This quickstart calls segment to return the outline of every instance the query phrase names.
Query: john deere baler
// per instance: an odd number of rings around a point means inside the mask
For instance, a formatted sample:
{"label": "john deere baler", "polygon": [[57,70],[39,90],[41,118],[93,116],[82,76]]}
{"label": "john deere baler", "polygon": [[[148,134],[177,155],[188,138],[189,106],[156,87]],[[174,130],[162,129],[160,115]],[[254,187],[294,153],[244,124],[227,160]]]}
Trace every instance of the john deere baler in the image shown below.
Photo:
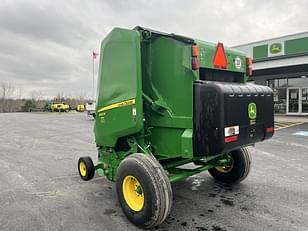
{"label": "john deere baler", "polygon": [[[252,60],[242,52],[224,47],[222,43],[216,44],[174,34],[168,34],[136,26],[133,30],[114,28],[102,42],[96,106],[95,138],[98,149],[98,161],[95,166],[89,157],[81,157],[78,162],[79,173],[82,179],[90,180],[96,172],[115,182],[119,201],[124,213],[130,221],[139,226],[150,228],[162,223],[170,212],[172,201],[171,183],[207,170],[216,180],[231,184],[240,182],[248,175],[251,165],[251,157],[246,146],[268,139],[274,134],[273,109],[273,94],[269,87],[246,83],[252,72]],[[186,163],[193,163],[194,168],[180,168]]]}

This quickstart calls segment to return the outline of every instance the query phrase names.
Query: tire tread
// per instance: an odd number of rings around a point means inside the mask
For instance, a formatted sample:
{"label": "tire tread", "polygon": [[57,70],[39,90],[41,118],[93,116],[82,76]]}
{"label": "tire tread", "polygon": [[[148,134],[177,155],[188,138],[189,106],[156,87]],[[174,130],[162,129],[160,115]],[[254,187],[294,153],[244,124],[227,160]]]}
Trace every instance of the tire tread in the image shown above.
{"label": "tire tread", "polygon": [[127,157],[123,160],[119,166],[120,169],[123,162],[127,162],[125,163],[132,161],[136,163],[142,167],[147,173],[153,183],[153,186],[155,189],[157,201],[156,200],[157,206],[151,218],[145,223],[141,225],[144,228],[152,228],[156,226],[161,224],[167,217],[171,211],[172,201],[172,190],[170,182],[167,175],[165,171],[158,161],[152,156],[141,153],[136,153]]}
{"label": "tire tread", "polygon": [[251,159],[251,155],[247,147],[245,147],[231,152],[231,155],[235,155],[233,158],[237,159],[238,163],[235,164],[235,168],[237,168],[228,173],[222,173],[217,170],[214,168],[210,169],[209,172],[215,179],[224,183],[234,184],[243,181],[248,175],[250,171],[251,167],[252,160]]}

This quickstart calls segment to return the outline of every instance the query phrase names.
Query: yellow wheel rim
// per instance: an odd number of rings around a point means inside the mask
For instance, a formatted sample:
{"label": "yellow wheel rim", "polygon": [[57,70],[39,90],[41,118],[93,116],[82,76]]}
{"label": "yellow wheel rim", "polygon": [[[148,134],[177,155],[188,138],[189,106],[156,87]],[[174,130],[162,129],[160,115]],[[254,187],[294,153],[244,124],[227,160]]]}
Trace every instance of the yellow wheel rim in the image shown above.
{"label": "yellow wheel rim", "polygon": [[122,187],[124,198],[128,206],[133,210],[137,212],[142,210],[142,209],[144,205],[144,195],[143,190],[140,183],[139,182],[135,177],[131,176],[126,176],[123,181]]}
{"label": "yellow wheel rim", "polygon": [[79,164],[79,169],[80,173],[84,178],[86,175],[86,166],[84,162],[82,160]]}
{"label": "yellow wheel rim", "polygon": [[216,170],[222,173],[228,173],[232,170],[234,166],[234,163],[233,158],[230,163],[223,166],[220,166],[216,167]]}

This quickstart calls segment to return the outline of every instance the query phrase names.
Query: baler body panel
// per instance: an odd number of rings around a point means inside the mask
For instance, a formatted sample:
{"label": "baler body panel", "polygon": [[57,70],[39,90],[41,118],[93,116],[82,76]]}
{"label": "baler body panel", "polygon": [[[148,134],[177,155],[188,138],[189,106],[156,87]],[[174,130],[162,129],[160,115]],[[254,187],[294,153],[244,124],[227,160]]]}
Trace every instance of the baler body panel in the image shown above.
{"label": "baler body panel", "polygon": [[[149,55],[143,57],[145,62],[143,66],[144,73],[143,78],[143,92],[150,97],[156,104],[161,106],[157,111],[147,108],[145,113],[148,126],[152,127],[151,132],[151,141],[154,153],[163,157],[174,157],[183,155],[182,136],[186,129],[192,129],[192,85],[194,78],[194,72],[191,68],[190,52],[191,46],[185,42],[162,36],[155,39],[149,43],[144,45],[143,49],[144,53]],[[185,152],[191,154],[191,150]]]}
{"label": "baler body panel", "polygon": [[114,147],[118,138],[139,132],[143,127],[143,118],[141,70],[141,61],[140,38],[138,31],[116,28],[104,39],[101,45],[101,50],[99,76],[97,92],[96,118],[95,135],[97,145],[100,146]]}
{"label": "baler body panel", "polygon": [[[199,40],[195,40],[195,41],[198,46],[200,50],[200,57],[199,59],[201,68],[207,68],[211,69],[220,70],[224,72],[226,71],[237,72],[242,74],[239,78],[234,81],[237,82],[245,82],[247,81],[247,77],[244,73],[246,72],[246,57],[245,53],[242,52],[234,49],[230,49],[225,47],[224,50],[227,61],[227,67],[228,68],[224,69],[215,68],[213,61],[216,51],[216,44]],[[239,59],[241,63],[241,66],[237,66],[235,61],[237,60],[235,59]]]}

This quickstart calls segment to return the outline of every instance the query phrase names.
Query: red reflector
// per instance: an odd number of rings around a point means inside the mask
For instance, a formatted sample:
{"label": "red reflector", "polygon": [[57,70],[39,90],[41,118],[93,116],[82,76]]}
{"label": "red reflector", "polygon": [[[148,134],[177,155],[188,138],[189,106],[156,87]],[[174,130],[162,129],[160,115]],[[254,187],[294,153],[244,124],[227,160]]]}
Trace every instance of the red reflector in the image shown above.
{"label": "red reflector", "polygon": [[216,50],[213,61],[213,64],[215,68],[226,69],[227,69],[227,63],[228,65],[227,59],[225,53],[223,44],[219,42],[217,45]]}
{"label": "red reflector", "polygon": [[194,70],[198,70],[200,68],[200,64],[198,59],[197,58],[193,58],[192,61],[192,69]]}
{"label": "red reflector", "polygon": [[270,133],[274,132],[274,128],[272,127],[268,127],[270,128],[266,128],[266,132],[269,133]]}
{"label": "red reflector", "polygon": [[225,143],[233,142],[238,140],[238,136],[236,135],[237,136],[233,136],[225,137],[224,140]]}

